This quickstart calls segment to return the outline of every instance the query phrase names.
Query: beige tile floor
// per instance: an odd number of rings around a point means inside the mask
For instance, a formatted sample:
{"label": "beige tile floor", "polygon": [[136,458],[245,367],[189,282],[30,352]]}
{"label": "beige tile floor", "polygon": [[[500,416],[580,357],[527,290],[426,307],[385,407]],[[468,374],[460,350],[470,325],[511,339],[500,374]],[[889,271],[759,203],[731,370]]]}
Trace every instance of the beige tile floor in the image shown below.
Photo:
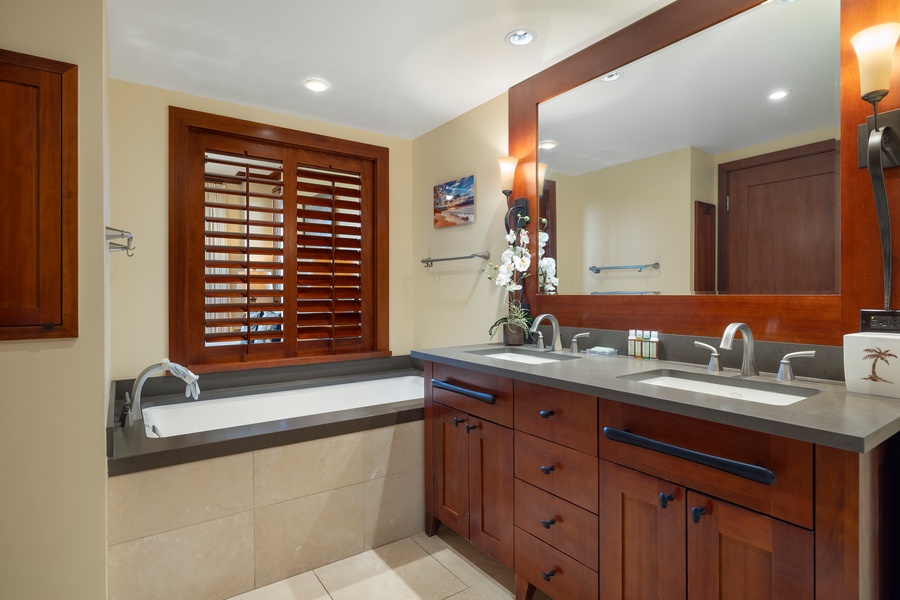
{"label": "beige tile floor", "polygon": [[[514,596],[514,575],[500,564],[474,547],[454,532],[443,527],[438,535],[430,538],[423,533],[362,553],[235,597],[231,600],[506,600]],[[539,589],[535,594],[535,600],[549,600]]]}

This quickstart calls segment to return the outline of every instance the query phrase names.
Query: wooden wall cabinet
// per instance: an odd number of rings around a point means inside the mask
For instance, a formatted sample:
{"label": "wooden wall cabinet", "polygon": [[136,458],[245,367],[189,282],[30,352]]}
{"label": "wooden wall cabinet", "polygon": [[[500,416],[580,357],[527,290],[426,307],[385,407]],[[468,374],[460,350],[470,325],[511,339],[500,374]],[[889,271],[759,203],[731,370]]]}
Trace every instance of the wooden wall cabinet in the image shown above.
{"label": "wooden wall cabinet", "polygon": [[0,49],[0,172],[5,174],[1,205],[4,217],[0,221],[0,340],[77,337],[77,66]]}

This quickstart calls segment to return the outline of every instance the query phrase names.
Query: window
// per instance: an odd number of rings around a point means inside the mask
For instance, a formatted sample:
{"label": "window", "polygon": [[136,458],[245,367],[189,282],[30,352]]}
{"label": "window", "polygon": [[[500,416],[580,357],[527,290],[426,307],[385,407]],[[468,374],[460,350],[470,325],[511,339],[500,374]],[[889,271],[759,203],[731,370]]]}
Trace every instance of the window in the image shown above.
{"label": "window", "polygon": [[389,355],[387,348],[387,149],[170,107],[170,357],[202,371],[320,362]]}

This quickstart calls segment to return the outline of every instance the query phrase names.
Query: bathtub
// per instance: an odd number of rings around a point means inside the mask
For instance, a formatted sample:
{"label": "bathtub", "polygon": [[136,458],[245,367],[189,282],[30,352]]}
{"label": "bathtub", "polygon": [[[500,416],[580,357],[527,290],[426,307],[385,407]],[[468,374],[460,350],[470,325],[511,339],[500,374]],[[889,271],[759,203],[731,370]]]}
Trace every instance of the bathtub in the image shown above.
{"label": "bathtub", "polygon": [[283,391],[262,393],[249,395],[144,407],[142,411],[147,436],[154,438],[170,437],[306,416],[374,406],[409,400],[422,399],[424,392],[424,381],[422,377],[413,375]]}

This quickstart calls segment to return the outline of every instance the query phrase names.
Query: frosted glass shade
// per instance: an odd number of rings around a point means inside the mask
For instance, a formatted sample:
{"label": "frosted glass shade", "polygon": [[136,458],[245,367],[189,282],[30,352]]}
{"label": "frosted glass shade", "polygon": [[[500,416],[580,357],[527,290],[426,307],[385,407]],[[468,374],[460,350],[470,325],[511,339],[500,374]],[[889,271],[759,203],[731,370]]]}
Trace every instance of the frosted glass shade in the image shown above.
{"label": "frosted glass shade", "polygon": [[884,97],[890,89],[890,83],[893,55],[900,33],[900,23],[887,23],[865,29],[854,35],[850,40],[857,54],[860,71],[860,86],[861,96],[868,101],[877,101]]}
{"label": "frosted glass shade", "polygon": [[518,158],[509,156],[499,158],[500,174],[501,190],[506,191],[510,191],[512,190],[516,166],[518,162]]}

